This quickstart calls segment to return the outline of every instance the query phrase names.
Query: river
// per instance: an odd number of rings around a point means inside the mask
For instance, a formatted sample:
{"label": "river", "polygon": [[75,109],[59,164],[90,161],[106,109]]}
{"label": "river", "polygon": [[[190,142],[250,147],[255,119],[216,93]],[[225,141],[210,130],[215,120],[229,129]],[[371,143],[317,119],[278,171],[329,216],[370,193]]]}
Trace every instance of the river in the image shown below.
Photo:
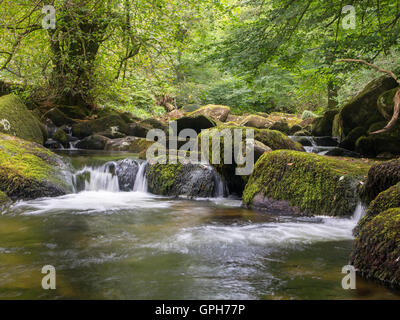
{"label": "river", "polygon": [[[323,217],[304,218],[256,212],[242,208],[240,199],[219,197],[207,199],[176,199],[152,195],[146,192],[145,166],[140,166],[133,190],[129,192],[119,192],[118,181],[104,163],[111,160],[132,156],[124,154],[85,153],[78,151],[65,152],[75,168],[75,174],[85,172],[91,177],[80,190],[65,196],[18,202],[1,213],[0,222],[0,299],[399,299],[399,294],[377,284],[357,278],[357,290],[345,290],[341,288],[342,266],[347,265],[352,243],[352,231],[363,211],[360,205],[352,219],[342,219]],[[57,290],[43,290],[41,286],[41,270],[44,265],[52,265],[56,268]]]}

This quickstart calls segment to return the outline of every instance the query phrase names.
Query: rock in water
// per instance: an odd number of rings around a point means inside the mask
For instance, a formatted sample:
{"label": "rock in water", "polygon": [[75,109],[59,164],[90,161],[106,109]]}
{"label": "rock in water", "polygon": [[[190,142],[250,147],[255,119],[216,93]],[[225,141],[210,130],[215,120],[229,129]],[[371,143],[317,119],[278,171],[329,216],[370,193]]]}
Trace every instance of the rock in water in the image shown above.
{"label": "rock in water", "polygon": [[4,134],[0,134],[0,189],[4,192],[12,199],[32,199],[40,197],[57,196],[63,195],[71,191],[72,187],[68,183],[65,175],[68,168],[61,158],[41,145]]}
{"label": "rock in water", "polygon": [[400,288],[400,220],[400,208],[398,207],[383,211],[369,221],[365,223],[359,228],[357,236],[354,242],[350,262],[358,271],[365,278],[380,282],[391,287]]}
{"label": "rock in water", "polygon": [[183,164],[179,163],[175,164],[163,164],[158,163],[154,164],[150,164],[146,174],[149,192],[159,195],[170,196],[204,197],[211,197],[214,195],[215,187],[215,173],[212,168],[212,167],[199,164]]}
{"label": "rock in water", "polygon": [[22,139],[38,143],[43,145],[44,139],[42,131],[40,127],[40,123],[31,113],[20,98],[15,95],[11,94],[0,97],[0,132],[18,137]]}
{"label": "rock in water", "polygon": [[134,187],[134,185],[139,168],[139,163],[136,161],[132,159],[126,159],[118,161],[115,164],[115,174],[117,175],[120,189],[122,191],[132,191]]}
{"label": "rock in water", "polygon": [[358,187],[368,172],[369,165],[354,159],[348,161],[312,154],[293,151],[281,150],[264,154],[257,162],[244,191],[243,196],[243,203],[250,207],[268,210],[272,208],[296,214],[340,216],[352,216],[359,200]]}

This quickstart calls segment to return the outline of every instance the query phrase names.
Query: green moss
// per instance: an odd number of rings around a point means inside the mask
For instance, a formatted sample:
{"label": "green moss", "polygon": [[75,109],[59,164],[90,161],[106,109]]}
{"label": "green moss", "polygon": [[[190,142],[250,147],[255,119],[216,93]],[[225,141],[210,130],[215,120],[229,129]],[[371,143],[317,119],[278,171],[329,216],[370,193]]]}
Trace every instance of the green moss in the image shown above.
{"label": "green moss", "polygon": [[226,106],[218,105],[207,105],[187,114],[187,116],[191,116],[204,115],[214,120],[222,121],[222,122],[226,121],[227,118],[230,112],[230,107]]}
{"label": "green moss", "polygon": [[358,269],[360,274],[365,278],[379,281],[385,284],[396,288],[400,288],[400,208],[393,208],[380,213],[361,227],[354,242],[353,251],[351,255],[351,263]]}
{"label": "green moss", "polygon": [[369,165],[359,160],[327,157],[311,154],[293,151],[280,150],[265,154],[258,160],[243,194],[243,200],[244,204],[251,206],[256,195],[271,199],[288,201],[291,206],[298,208],[304,213],[310,214],[340,216],[353,214],[358,201],[357,189],[360,181],[365,179]]}
{"label": "green moss", "polygon": [[6,194],[4,192],[0,191],[0,207],[1,207],[10,202],[10,200]]}
{"label": "green moss", "polygon": [[4,191],[9,197],[24,198],[33,198],[39,196],[64,194],[70,188],[66,183],[61,174],[63,164],[59,157],[43,147],[37,144],[4,134],[0,134],[0,190]]}
{"label": "green moss", "polygon": [[370,221],[376,216],[382,212],[392,208],[400,207],[400,183],[397,184],[382,192],[372,201],[368,209],[366,214],[360,221],[354,231],[354,234],[357,235],[364,225]]}
{"label": "green moss", "polygon": [[16,136],[26,140],[43,144],[43,135],[39,125],[39,122],[26,107],[23,102],[18,96],[12,94],[0,97],[0,132],[7,134]]}
{"label": "green moss", "polygon": [[67,140],[68,140],[67,136],[65,132],[62,128],[59,128],[55,133],[53,137],[53,139],[59,142],[65,146],[67,145]]}
{"label": "green moss", "polygon": [[178,162],[177,164],[170,164],[172,163],[164,164],[157,163],[149,167],[146,173],[146,176],[152,187],[151,192],[161,195],[169,195],[171,190],[174,186],[175,181],[180,172],[185,166]]}

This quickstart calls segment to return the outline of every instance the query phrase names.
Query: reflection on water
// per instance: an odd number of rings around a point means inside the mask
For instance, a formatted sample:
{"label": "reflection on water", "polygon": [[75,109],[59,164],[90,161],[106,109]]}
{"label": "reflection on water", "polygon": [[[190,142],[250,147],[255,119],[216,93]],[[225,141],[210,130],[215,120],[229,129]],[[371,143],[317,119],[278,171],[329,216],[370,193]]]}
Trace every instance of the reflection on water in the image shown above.
{"label": "reflection on water", "polygon": [[[348,264],[348,258],[352,243],[351,231],[356,222],[350,219],[317,218],[296,218],[258,213],[240,208],[240,201],[228,199],[194,200],[162,198],[141,192],[84,191],[80,193],[51,199],[43,199],[17,203],[0,216],[0,299],[92,299],[96,298],[105,299],[334,299],[399,298],[396,294],[380,286],[357,279],[358,290],[345,290],[341,289],[342,266]],[[53,291],[41,290],[41,267],[47,264],[54,265],[57,271],[57,289]]]}

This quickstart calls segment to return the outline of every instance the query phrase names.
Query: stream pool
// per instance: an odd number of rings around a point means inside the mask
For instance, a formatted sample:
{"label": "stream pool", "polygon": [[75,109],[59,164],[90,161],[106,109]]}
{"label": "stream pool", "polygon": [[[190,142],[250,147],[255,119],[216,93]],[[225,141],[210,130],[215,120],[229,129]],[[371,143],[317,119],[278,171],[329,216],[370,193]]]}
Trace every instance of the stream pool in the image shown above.
{"label": "stream pool", "polygon": [[[87,190],[60,197],[18,202],[0,214],[0,299],[399,299],[399,294],[379,285],[357,278],[357,290],[345,290],[341,288],[342,266],[347,265],[352,243],[352,230],[358,219],[337,219],[324,217],[302,218],[257,212],[241,208],[241,200],[229,198],[198,199],[194,200],[165,198],[146,193],[143,188],[133,192],[119,192],[107,187],[94,188],[92,184]],[[68,155],[77,169],[90,164],[93,171],[100,162],[115,158],[123,158],[128,155],[91,154],[76,152]],[[44,265],[54,265],[57,273],[57,290],[43,290],[41,286],[42,275],[41,270]]]}

